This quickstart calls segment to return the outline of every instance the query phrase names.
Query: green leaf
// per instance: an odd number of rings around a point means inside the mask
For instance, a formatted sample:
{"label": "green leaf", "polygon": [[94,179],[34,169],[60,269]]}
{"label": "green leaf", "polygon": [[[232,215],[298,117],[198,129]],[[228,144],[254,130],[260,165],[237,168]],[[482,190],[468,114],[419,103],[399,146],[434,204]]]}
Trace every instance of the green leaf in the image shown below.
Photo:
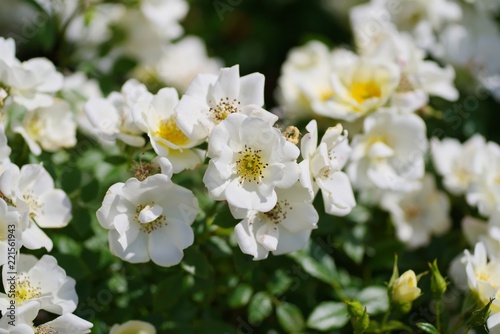
{"label": "green leaf", "polygon": [[79,169],[75,167],[76,168],[70,169],[72,170],[67,170],[62,174],[61,179],[61,183],[62,187],[67,194],[71,193],[76,190],[80,187],[82,177],[81,173]]}
{"label": "green leaf", "polygon": [[189,247],[185,252],[184,258],[181,264],[183,269],[191,274],[201,278],[207,279],[213,270],[207,258],[204,253],[203,253],[198,249],[194,247]]}
{"label": "green leaf", "polygon": [[244,306],[249,302],[251,297],[253,293],[253,289],[250,285],[246,284],[240,284],[231,292],[228,299],[228,303],[231,308],[238,308]]}
{"label": "green leaf", "polygon": [[[231,325],[222,321],[218,320],[202,320],[196,324],[197,330],[198,328],[197,333],[230,333],[234,332],[234,327]],[[186,331],[185,331],[181,333],[186,333]]]}
{"label": "green leaf", "polygon": [[215,253],[220,256],[229,256],[233,253],[232,249],[228,244],[226,240],[218,236],[211,236],[209,240],[208,239],[207,247],[209,248]]}
{"label": "green leaf", "polygon": [[369,314],[373,315],[385,312],[389,306],[389,302],[388,295],[386,287],[378,286],[374,286],[363,289],[358,295],[357,299],[366,307]]}
{"label": "green leaf", "polygon": [[303,330],[305,325],[303,316],[299,308],[292,304],[286,302],[282,302],[276,307],[276,312],[277,318],[281,326],[286,332],[290,333],[295,332],[299,332]]}
{"label": "green leaf", "polygon": [[[71,222],[70,223],[71,228],[76,231],[79,236],[84,236],[90,231],[91,221],[90,210],[78,207],[76,207],[73,211],[73,217]],[[91,213],[95,214],[95,210]]]}
{"label": "green leaf", "polygon": [[[409,332],[413,332],[412,328],[406,325],[399,321],[393,320],[390,321],[380,328],[380,332],[388,332],[398,330],[403,330]],[[371,328],[371,323],[370,326]]]}
{"label": "green leaf", "polygon": [[126,157],[122,156],[109,156],[104,159],[104,161],[107,163],[114,165],[119,165],[127,163],[127,161]]}
{"label": "green leaf", "polygon": [[72,254],[57,254],[57,261],[59,266],[65,269],[68,276],[72,277],[77,280],[85,277],[91,274],[91,271],[87,264],[80,258],[82,257]]}
{"label": "green leaf", "polygon": [[273,307],[271,298],[268,293],[264,292],[257,292],[253,297],[250,302],[248,309],[248,319],[251,324],[255,325],[259,324],[271,314]]}
{"label": "green leaf", "polygon": [[311,242],[307,250],[293,253],[290,256],[301,265],[306,272],[312,276],[330,285],[331,283],[339,280],[339,278],[334,261],[329,255],[324,252],[319,244]]}
{"label": "green leaf", "polygon": [[218,206],[216,215],[215,216],[213,223],[218,226],[224,228],[234,228],[234,227],[237,223],[237,222],[232,215],[229,208],[229,205],[225,204]]}
{"label": "green leaf", "polygon": [[56,245],[57,249],[60,253],[65,254],[77,256],[80,255],[81,251],[81,244],[77,242],[71,238],[66,236],[67,235],[58,235],[54,237],[54,244]]}
{"label": "green leaf", "polygon": [[81,188],[81,195],[80,193],[81,199],[85,202],[89,202],[96,198],[99,192],[99,183],[97,179],[93,179],[87,184]]}
{"label": "green leaf", "polygon": [[316,307],[313,311],[309,317],[307,321],[307,325],[309,328],[316,329],[320,331],[327,331],[340,328],[347,324],[349,317],[347,307],[344,303],[336,302],[323,302]]}
{"label": "green leaf", "polygon": [[[174,275],[163,278],[161,283],[157,285],[156,289],[153,294],[153,311],[159,313],[168,311],[174,304],[179,301],[183,298],[180,298],[183,292],[182,285],[183,287],[183,279],[182,275],[178,274],[174,274]],[[166,295],[169,298],[165,298]]]}
{"label": "green leaf", "polygon": [[350,241],[346,241],[343,245],[343,249],[348,256],[357,264],[361,264],[363,259],[365,250],[365,246],[363,245],[354,243]]}
{"label": "green leaf", "polygon": [[417,327],[421,329],[425,332],[431,334],[439,334],[438,330],[431,324],[429,323],[417,323]]}
{"label": "green leaf", "polygon": [[274,295],[277,296],[284,294],[290,287],[292,285],[293,281],[287,274],[284,270],[278,268],[273,274],[266,284],[267,290]]}

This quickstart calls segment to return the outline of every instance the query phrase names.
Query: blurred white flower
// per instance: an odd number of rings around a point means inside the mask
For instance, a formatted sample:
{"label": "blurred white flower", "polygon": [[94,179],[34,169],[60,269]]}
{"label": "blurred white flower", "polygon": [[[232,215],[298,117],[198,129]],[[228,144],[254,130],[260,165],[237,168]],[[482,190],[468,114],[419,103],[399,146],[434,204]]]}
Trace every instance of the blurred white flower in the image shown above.
{"label": "blurred white flower", "polygon": [[212,130],[209,140],[208,155],[211,159],[203,179],[211,197],[217,200],[226,200],[235,207],[265,212],[270,210],[276,205],[277,199],[275,188],[289,188],[298,181],[300,174],[300,169],[296,161],[300,150],[293,144],[287,141],[277,128],[272,127],[266,120],[256,117],[236,113],[230,115]]}
{"label": "blurred white flower", "polygon": [[155,95],[138,102],[133,110],[134,117],[140,129],[149,134],[148,135],[154,150],[158,155],[169,159],[173,166],[173,172],[178,173],[186,169],[193,169],[199,166],[203,163],[205,156],[205,150],[193,148],[200,144],[202,140],[195,141],[186,136],[176,124],[177,113],[173,112],[179,101],[178,94],[174,88],[163,88]]}
{"label": "blurred white flower", "polygon": [[26,215],[27,219],[26,226],[22,228],[22,241],[24,246],[30,249],[37,249],[43,247],[50,251],[53,245],[51,240],[48,237],[40,228],[61,228],[67,226],[72,217],[71,211],[72,207],[68,197],[61,189],[54,189],[54,181],[48,172],[40,164],[32,164],[24,165],[20,170],[15,164],[10,164],[0,176],[0,192],[9,205],[14,206],[21,214],[21,216]]}
{"label": "blurred white flower", "polygon": [[479,153],[477,169],[475,178],[471,183],[467,191],[466,198],[469,205],[478,207],[479,212],[483,215],[488,217],[494,213],[500,211],[500,146],[494,142],[488,142],[485,147]]}
{"label": "blurred white flower", "polygon": [[[16,275],[9,274],[10,270],[8,266],[3,266],[2,275],[3,284],[5,291],[10,291],[10,282],[12,278],[15,280],[15,298],[16,306],[19,307],[31,301],[35,301],[39,303],[39,308],[59,315],[73,312],[76,308],[78,302],[78,298],[75,288],[75,280],[67,276],[65,270],[58,266],[57,260],[53,256],[45,255],[38,259],[32,255],[20,254],[16,262]],[[0,307],[4,315],[11,300],[5,294],[1,294]]]}
{"label": "blurred white flower", "polygon": [[379,112],[366,118],[364,122],[364,133],[355,136],[351,144],[353,149],[351,156],[351,161],[348,167],[348,173],[354,186],[359,189],[377,188],[400,191],[409,191],[418,187],[420,179],[424,176],[424,158],[428,145],[426,134],[426,126],[422,119],[413,114],[398,114],[390,111]]}
{"label": "blurred white flower", "polygon": [[455,72],[453,68],[449,65],[444,68],[440,67],[435,61],[425,60],[425,52],[417,47],[411,38],[408,34],[393,33],[385,36],[380,43],[378,50],[370,56],[377,57],[384,60],[392,60],[399,66],[401,73],[400,81],[395,93],[391,100],[391,105],[397,107],[404,112],[413,112],[427,105],[430,96],[438,96],[451,101],[457,101],[459,94],[454,85]]}
{"label": "blurred white flower", "polygon": [[141,334],[156,334],[156,330],[154,326],[147,322],[135,320],[130,320],[122,324],[116,324],[111,327],[109,334],[130,334],[134,333]]}
{"label": "blurred white flower", "polygon": [[462,15],[461,9],[459,5],[453,1],[445,0],[401,0],[396,2],[389,0],[372,0],[370,3],[357,6],[351,10],[351,23],[356,36],[357,41],[366,44],[370,43],[369,40],[373,38],[373,34],[377,33],[381,30],[395,30],[410,33],[416,44],[420,47],[429,50],[436,46],[436,40],[435,33],[441,31],[446,24],[461,19]]}
{"label": "blurred white flower", "polygon": [[288,189],[276,189],[278,201],[272,210],[265,212],[254,210],[248,210],[231,207],[231,211],[236,219],[245,219],[235,226],[235,234],[241,251],[246,254],[252,255],[254,260],[266,259],[270,251],[275,255],[279,255],[302,249],[307,244],[312,230],[315,229],[319,218],[318,214],[312,203],[312,197],[308,190],[302,186],[299,181],[295,185]]}
{"label": "blurred white flower", "polygon": [[29,110],[33,110],[37,108],[50,106],[53,102],[53,95],[63,87],[63,77],[61,73],[57,72],[53,63],[45,58],[33,58],[24,62],[20,62],[15,56],[15,45],[13,39],[0,37],[0,81],[10,88],[9,93],[15,103],[23,106]]}
{"label": "blurred white flower", "polygon": [[98,82],[94,79],[87,78],[86,74],[82,72],[75,72],[65,77],[64,86],[61,92],[65,101],[67,101],[76,115],[76,121],[79,129],[87,135],[97,138],[96,129],[91,124],[84,110],[84,105],[89,99],[102,98],[102,93]]}
{"label": "blurred white flower", "polygon": [[477,172],[480,167],[478,157],[486,145],[485,139],[480,135],[475,135],[462,144],[458,140],[451,138],[445,138],[441,140],[434,138],[431,139],[431,151],[434,164],[438,172],[444,178],[443,183],[447,190],[456,195],[464,194],[474,180]]}
{"label": "blurred white flower", "polygon": [[189,7],[188,3],[184,0],[141,0],[136,8],[128,8],[116,23],[125,33],[124,39],[116,51],[120,53],[124,53],[137,59],[141,65],[145,65],[154,66],[163,54],[163,45],[172,40],[181,36],[183,32],[183,28],[179,23],[187,14]]}
{"label": "blurred white flower", "polygon": [[479,242],[483,243],[487,249],[490,257],[496,260],[500,260],[500,211],[492,214],[488,222],[468,216],[464,217],[462,221],[462,230],[465,237],[469,244],[472,246]]}
{"label": "blurred white flower", "polygon": [[490,12],[491,13],[499,10],[500,8],[500,0],[465,0],[465,2],[470,3],[475,5],[477,10]]}
{"label": "blurred white flower", "polygon": [[21,231],[21,214],[14,208],[8,205],[4,200],[0,198],[0,267],[8,262],[8,253],[13,251],[17,251],[21,248],[22,244]]}
{"label": "blurred white flower", "polygon": [[[464,6],[464,19],[458,23],[450,25],[442,30],[439,36],[440,43],[438,48],[433,52],[435,56],[447,63],[454,65],[458,71],[464,71],[475,78],[478,82],[491,92],[496,99],[500,101],[500,60],[498,56],[500,52],[500,30],[493,16],[488,13],[471,9],[470,7]],[[471,87],[475,88],[469,80],[464,79],[462,89],[471,91]]]}
{"label": "blurred white flower", "polygon": [[40,155],[43,150],[50,152],[54,152],[62,148],[70,148],[76,145],[76,125],[73,114],[68,103],[63,100],[54,100],[54,104],[44,108],[40,108],[30,112],[26,113],[22,124],[13,125],[13,131],[19,133],[24,139],[28,145],[31,152],[35,155]]}
{"label": "blurred white flower", "polygon": [[312,108],[313,102],[321,103],[326,101],[332,97],[333,91],[330,80],[331,73],[333,69],[331,52],[326,45],[318,41],[311,41],[302,46],[291,49],[285,61],[282,66],[276,96],[288,120],[293,120],[311,117],[314,113]]}
{"label": "blurred white flower", "polygon": [[207,138],[214,127],[231,114],[236,113],[244,113],[264,118],[272,124],[277,120],[276,116],[260,108],[264,103],[264,76],[259,73],[253,73],[240,78],[238,64],[230,68],[221,69],[219,76],[208,74],[198,74],[181,99],[175,110],[177,114],[177,124],[186,135],[194,140],[203,140]]}
{"label": "blurred white flower", "polygon": [[144,145],[145,141],[139,128],[133,118],[132,110],[137,103],[150,95],[145,86],[134,79],[129,79],[123,86],[120,93],[116,92],[112,92],[107,98],[91,98],[84,106],[85,112],[91,124],[102,139],[113,142],[118,139],[129,145],[139,147]]}
{"label": "blurred white flower", "polygon": [[397,65],[392,62],[371,57],[360,57],[345,50],[339,50],[333,54],[334,69],[330,77],[332,90],[327,99],[321,103],[317,103],[313,105],[313,110],[317,113],[324,116],[332,118],[345,120],[351,122],[372,112],[385,105],[392,96],[400,80],[400,71]]}
{"label": "blurred white flower", "polygon": [[189,5],[187,1],[183,0],[142,0],[140,4],[140,9],[143,14],[154,27],[157,33],[170,40],[179,37],[183,33],[183,29],[179,22],[181,20],[185,17],[189,9]]}
{"label": "blurred white flower", "polygon": [[[85,12],[76,15],[71,20],[68,25],[65,36],[69,41],[83,47],[84,46],[91,49],[106,41],[112,37],[112,32],[111,25],[118,23],[120,19],[125,13],[126,9],[125,5],[118,3],[100,3],[98,4],[94,4],[90,10],[91,15]],[[88,52],[88,50],[78,50],[77,53],[84,52]],[[68,1],[62,3],[65,4],[70,2]]]}
{"label": "blurred white flower", "polygon": [[[484,243],[480,242],[475,245],[474,254],[472,254],[467,250],[464,251],[465,255],[462,260],[466,267],[466,271],[469,289],[479,298],[481,302],[485,305],[492,299],[494,300],[490,307],[491,314],[493,315],[500,312],[500,288],[500,261],[489,259]],[[494,325],[490,322],[488,325]]]}
{"label": "blurred white flower", "polygon": [[183,259],[183,250],[193,244],[194,234],[190,226],[194,221],[198,211],[198,202],[191,191],[175,184],[170,179],[171,175],[157,174],[146,178],[143,182],[131,177],[126,183],[117,183],[110,187],[97,214],[99,222],[103,227],[109,230],[108,238],[111,252],[123,260],[133,263],[142,263],[151,260],[158,265],[166,267],[178,264]]}
{"label": "blurred white flower", "polygon": [[8,145],[7,139],[4,126],[0,120],[0,175],[4,169],[6,165],[10,164],[10,159],[11,149]]}
{"label": "blurred white flower", "polygon": [[301,153],[304,160],[299,164],[302,171],[301,181],[310,191],[314,196],[320,188],[321,189],[326,213],[334,215],[341,216],[348,214],[356,204],[353,192],[349,178],[342,170],[348,161],[351,149],[348,143],[347,135],[347,131],[343,131],[341,124],[328,128],[318,147],[317,143],[318,139],[317,122],[313,119],[306,127],[308,133],[302,138],[301,145]]}
{"label": "blurred white flower", "polygon": [[163,53],[156,66],[157,73],[161,81],[176,88],[181,92],[185,92],[196,75],[200,73],[217,74],[222,66],[221,60],[213,58],[209,58],[207,54],[206,47],[203,40],[196,36],[186,36],[181,40],[166,46]]}
{"label": "blurred white flower", "polygon": [[[5,99],[8,97],[8,94],[5,89],[0,87],[0,106],[1,108],[4,104]],[[1,78],[0,81],[1,83]]]}
{"label": "blurred white flower", "polygon": [[447,195],[436,189],[434,178],[430,175],[426,175],[422,181],[421,188],[407,193],[387,192],[381,200],[381,206],[390,213],[392,221],[395,226],[398,239],[404,243],[410,248],[415,248],[428,245],[432,235],[441,235],[447,232],[451,227],[451,220],[449,215],[450,207],[450,203]]}

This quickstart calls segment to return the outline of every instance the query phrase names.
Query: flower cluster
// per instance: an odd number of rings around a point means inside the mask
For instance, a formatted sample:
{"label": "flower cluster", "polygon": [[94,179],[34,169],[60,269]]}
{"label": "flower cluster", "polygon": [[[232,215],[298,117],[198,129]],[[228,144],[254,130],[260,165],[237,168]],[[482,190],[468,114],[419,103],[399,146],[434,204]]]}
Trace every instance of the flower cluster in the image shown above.
{"label": "flower cluster", "polygon": [[[100,259],[120,276],[134,265],[139,275],[144,267],[169,276],[164,285],[156,282],[136,294],[164,295],[164,290],[190,287],[213,272],[203,266],[204,246],[217,244],[222,257],[238,252],[233,262],[244,259],[256,266],[276,263],[272,257],[288,254],[286,261],[297,261],[308,274],[326,284],[343,303],[328,304],[328,313],[322,309],[317,314],[343,314],[329,325],[319,325],[314,311],[305,325],[300,308],[267,294],[282,295],[293,283],[281,270],[263,275],[268,290],[255,293],[245,282],[247,274],[227,275],[229,265],[223,263],[217,275],[225,276],[223,294],[233,293],[227,303],[233,308],[276,308],[278,321],[289,332],[305,332],[305,327],[326,331],[343,327],[349,318],[356,333],[377,333],[411,329],[396,318],[409,312],[415,299],[432,298],[436,305],[436,325],[418,323],[419,328],[432,332],[446,332],[442,320],[468,329],[485,324],[492,332],[500,330],[500,145],[467,124],[463,130],[467,141],[442,135],[459,132],[433,131],[432,124],[449,123],[449,114],[440,106],[458,102],[474,85],[500,102],[500,30],[496,21],[500,3],[496,0],[412,0],[323,1],[336,12],[350,18],[354,47],[333,46],[314,39],[290,50],[277,79],[276,106],[265,100],[265,76],[260,73],[241,74],[239,65],[224,68],[220,60],[209,57],[204,42],[196,36],[185,36],[181,23],[190,8],[186,0],[94,1],[34,1],[51,19],[51,28],[61,30],[59,53],[74,50],[67,64],[39,57],[23,61],[13,39],[0,37],[0,262],[4,292],[0,296],[0,333],[89,333],[92,323],[79,317],[76,282],[60,265],[69,248],[99,248]],[[436,261],[429,265],[431,298],[418,283],[424,274],[411,262],[401,276],[396,262],[388,287],[362,287],[357,275],[381,284],[371,275],[388,260],[373,261],[384,248],[397,247],[414,255],[434,253],[443,239],[450,240],[461,248],[449,271],[455,285],[472,297],[464,309],[470,320],[442,316],[441,300],[450,283],[440,275]],[[110,333],[157,333],[153,325],[143,321],[125,319],[109,328]],[[219,297],[219,289],[210,287],[210,299],[196,290],[194,298],[186,298],[186,305]],[[73,233],[92,236],[82,246],[65,236]],[[128,290],[126,283],[106,282],[106,288],[121,293]],[[310,247],[319,239],[329,254]],[[329,258],[339,250],[344,253],[337,265]],[[351,272],[339,266],[351,266],[351,259],[357,266]],[[162,331],[176,326],[169,318]],[[126,296],[115,303],[130,306]],[[375,263],[365,270],[363,260]],[[372,317],[385,312],[380,322]],[[177,268],[191,275],[178,275]],[[262,319],[252,313],[254,323]],[[180,286],[168,286],[171,279]],[[293,328],[283,318],[294,321]]]}

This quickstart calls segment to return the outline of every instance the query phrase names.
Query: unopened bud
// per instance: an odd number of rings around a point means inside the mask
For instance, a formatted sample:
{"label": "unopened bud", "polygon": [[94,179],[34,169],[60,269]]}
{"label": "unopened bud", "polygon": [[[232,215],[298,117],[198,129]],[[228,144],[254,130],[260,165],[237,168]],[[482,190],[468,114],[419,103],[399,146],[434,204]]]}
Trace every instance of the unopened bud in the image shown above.
{"label": "unopened bud", "polygon": [[346,300],[345,302],[347,306],[348,312],[351,318],[351,322],[353,326],[355,333],[362,333],[368,328],[370,323],[370,319],[366,307],[363,309],[363,305],[359,302],[355,300]]}
{"label": "unopened bud", "polygon": [[347,304],[347,309],[350,316],[354,318],[360,317],[362,316],[364,312],[363,305],[359,302],[355,300],[345,300],[346,306]]}
{"label": "unopened bud", "polygon": [[405,303],[414,301],[415,299],[419,297],[421,293],[421,289],[417,287],[417,278],[413,270],[408,270],[403,274],[396,280],[392,289],[392,301],[399,303]]}
{"label": "unopened bud", "polygon": [[437,261],[436,259],[431,265],[429,262],[429,267],[431,271],[431,288],[433,295],[434,299],[440,299],[445,292],[447,288],[447,284],[448,284],[441,274],[438,268]]}

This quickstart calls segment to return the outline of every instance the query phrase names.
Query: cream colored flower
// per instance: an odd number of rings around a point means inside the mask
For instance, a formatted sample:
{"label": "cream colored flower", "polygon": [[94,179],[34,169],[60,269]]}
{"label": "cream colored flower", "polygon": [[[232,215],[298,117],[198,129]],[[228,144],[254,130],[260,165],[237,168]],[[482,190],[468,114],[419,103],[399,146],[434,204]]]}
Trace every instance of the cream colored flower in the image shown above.
{"label": "cream colored flower", "polygon": [[149,323],[141,321],[135,320],[130,320],[120,325],[118,324],[113,325],[109,333],[110,334],[156,334],[156,328]]}
{"label": "cream colored flower", "polygon": [[400,80],[400,71],[398,67],[395,63],[389,61],[376,58],[366,57],[359,57],[354,54],[349,55],[347,51],[337,52],[333,56],[339,58],[333,60],[335,66],[330,78],[331,82],[331,97],[323,103],[313,105],[314,111],[319,114],[328,117],[345,120],[351,122],[359,118],[375,111],[379,108],[384,106],[393,95]]}
{"label": "cream colored flower", "polygon": [[405,303],[406,302],[412,302],[421,295],[421,289],[417,287],[417,278],[415,272],[412,270],[408,270],[399,277],[394,284],[392,292],[392,300],[395,302]]}

